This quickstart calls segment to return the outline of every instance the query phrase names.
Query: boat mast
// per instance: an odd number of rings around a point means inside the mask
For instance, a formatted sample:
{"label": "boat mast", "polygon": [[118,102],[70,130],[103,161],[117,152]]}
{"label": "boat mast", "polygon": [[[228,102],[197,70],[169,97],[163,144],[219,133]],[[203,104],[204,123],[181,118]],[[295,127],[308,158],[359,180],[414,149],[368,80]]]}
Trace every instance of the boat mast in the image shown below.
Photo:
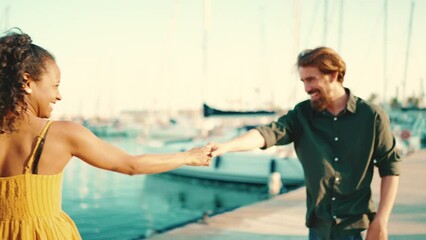
{"label": "boat mast", "polygon": [[[294,36],[293,40],[294,42],[292,56],[297,56],[297,55],[301,50],[301,40],[300,33],[301,19],[302,5],[301,0],[294,0],[294,12],[293,10],[294,18],[294,32],[293,36]],[[280,107],[283,108],[288,108],[294,103],[292,103],[296,98],[297,100],[297,90],[300,86],[297,84],[293,84],[292,88],[293,88],[291,92],[289,93],[287,97],[287,101],[286,105]],[[313,25],[317,11],[315,10],[315,14],[311,14],[312,18],[311,20],[310,31],[307,32],[308,36],[309,37],[303,38],[305,41],[303,47],[306,47],[308,44],[307,40],[310,39],[310,35],[312,32]],[[314,9],[317,9],[317,8],[319,1],[316,1],[316,5]]]}
{"label": "boat mast", "polygon": [[[268,57],[267,44],[265,22],[265,2],[262,2],[259,8],[259,13],[260,19],[259,23],[260,39],[261,48],[260,49],[260,68],[259,81],[256,85],[254,90],[254,94],[257,95],[257,100],[261,100],[259,104],[264,105],[263,101],[265,101],[267,108],[272,109],[274,108],[275,99],[274,90],[270,81],[268,71]],[[270,95],[270,98],[268,99],[267,95]],[[270,94],[264,94],[268,92]],[[266,84],[268,87],[265,86],[265,82]]]}
{"label": "boat mast", "polygon": [[388,7],[387,0],[384,0],[384,25],[383,52],[383,76],[384,80],[383,99],[383,104],[387,103],[386,102],[387,82],[387,42],[388,28],[387,30],[388,16]]}
{"label": "boat mast", "polygon": [[4,10],[4,24],[1,29],[6,30],[8,30],[9,26],[9,16],[10,6],[6,6]]}
{"label": "boat mast", "polygon": [[404,71],[404,76],[402,86],[402,100],[404,101],[405,99],[406,83],[408,71],[409,54],[411,39],[412,28],[413,16],[414,11],[415,3],[413,0],[411,3],[410,16],[408,32],[408,36],[406,50],[406,55]]}
{"label": "boat mast", "polygon": [[301,0],[294,0],[294,51],[293,56],[297,56],[300,50],[300,37],[301,13],[302,3],[301,5]]}
{"label": "boat mast", "polygon": [[340,3],[339,20],[339,31],[338,46],[338,50],[340,53],[341,49],[342,35],[343,31],[343,27],[344,5],[344,0],[341,0]]}
{"label": "boat mast", "polygon": [[[420,81],[420,100],[419,98],[420,104],[423,104],[423,102],[425,99],[425,90],[423,82],[423,78],[421,78]],[[425,103],[426,105],[426,102]]]}
{"label": "boat mast", "polygon": [[209,77],[208,70],[208,37],[211,19],[211,0],[204,0],[203,19],[203,42],[202,46],[203,54],[203,79],[201,88],[202,88],[203,103],[206,103],[207,99],[206,100],[209,79],[207,78]]}
{"label": "boat mast", "polygon": [[325,47],[326,45],[327,39],[328,23],[328,0],[324,0],[324,16],[323,14],[324,19],[322,20],[324,20],[323,27],[323,43]]}

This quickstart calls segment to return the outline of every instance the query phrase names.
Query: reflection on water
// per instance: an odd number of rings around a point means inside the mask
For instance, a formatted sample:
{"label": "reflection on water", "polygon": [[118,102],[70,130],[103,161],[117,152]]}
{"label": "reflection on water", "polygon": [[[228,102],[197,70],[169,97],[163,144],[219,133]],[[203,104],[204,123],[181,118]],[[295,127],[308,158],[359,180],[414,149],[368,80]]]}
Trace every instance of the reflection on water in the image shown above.
{"label": "reflection on water", "polygon": [[174,176],[166,174],[152,175],[129,176],[94,168],[77,159],[73,159],[65,171],[63,193],[63,208],[73,219],[78,227],[83,239],[139,239],[157,232],[162,232],[186,223],[201,220],[205,214],[212,215],[244,205],[250,204],[268,198],[266,186],[258,186],[207,181]]}

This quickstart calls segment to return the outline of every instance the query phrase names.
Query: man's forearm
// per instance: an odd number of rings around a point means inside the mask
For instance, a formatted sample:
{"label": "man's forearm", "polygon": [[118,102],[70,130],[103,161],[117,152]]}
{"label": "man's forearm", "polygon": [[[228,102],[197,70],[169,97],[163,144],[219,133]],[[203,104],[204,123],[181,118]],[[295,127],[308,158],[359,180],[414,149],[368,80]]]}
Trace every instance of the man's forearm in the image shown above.
{"label": "man's forearm", "polygon": [[376,217],[386,221],[387,223],[390,216],[396,198],[398,185],[399,181],[399,176],[384,176],[386,177],[382,177],[381,181],[380,196],[380,200],[378,210],[376,216]]}
{"label": "man's forearm", "polygon": [[254,129],[252,129],[247,132],[225,143],[227,146],[228,151],[232,152],[243,151],[253,150],[265,146],[265,140],[258,130]]}

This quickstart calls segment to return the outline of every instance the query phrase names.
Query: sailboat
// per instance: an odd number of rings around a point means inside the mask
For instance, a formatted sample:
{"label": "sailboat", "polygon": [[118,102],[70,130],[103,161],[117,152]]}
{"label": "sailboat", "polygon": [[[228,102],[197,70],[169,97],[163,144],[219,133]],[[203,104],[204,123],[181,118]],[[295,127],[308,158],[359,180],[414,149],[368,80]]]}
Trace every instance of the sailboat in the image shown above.
{"label": "sailboat", "polygon": [[[228,153],[214,158],[209,167],[200,167],[184,166],[166,173],[169,174],[201,179],[248,184],[258,184],[271,186],[271,178],[280,183],[275,185],[279,188],[283,185],[294,185],[301,186],[304,182],[304,173],[300,163],[293,151],[293,146],[287,146],[287,148],[280,147],[279,149],[274,147],[264,151],[259,149],[254,151],[235,153]],[[225,134],[221,139],[210,136],[204,139],[185,142],[170,143],[161,146],[161,148],[151,147],[144,148],[146,153],[184,151],[197,146],[202,146],[210,142],[223,142],[241,134],[249,129],[244,126],[238,127],[222,129]],[[229,117],[235,118],[242,117],[250,117],[254,119],[260,116],[264,117],[268,116],[272,117],[276,115],[276,111],[267,111],[263,110],[255,111],[244,111],[224,110],[212,107],[204,100],[203,107],[203,115],[205,119],[215,117],[217,119]],[[204,82],[208,82],[208,68],[207,57],[208,47],[207,42],[209,26],[210,7],[211,1],[205,0],[204,4],[203,63]]]}
{"label": "sailboat", "polygon": [[177,175],[212,180],[238,183],[259,184],[265,185],[269,183],[271,175],[274,173],[279,173],[280,179],[283,185],[288,186],[301,186],[304,182],[304,175],[302,167],[297,158],[293,157],[280,157],[275,153],[256,151],[251,152],[237,153],[229,153],[215,158],[209,167],[196,168],[194,167],[186,166],[170,171],[169,173]]}
{"label": "sailboat", "polygon": [[[166,173],[170,174],[201,179],[228,182],[262,185],[268,184],[273,173],[279,173],[281,183],[285,186],[299,186],[304,184],[304,174],[303,169],[299,161],[294,152],[292,144],[287,146],[273,147],[267,150],[262,150],[258,149],[253,151],[229,153],[214,158],[209,167],[202,167],[184,166]],[[160,147],[162,148],[144,146],[145,153],[172,152],[184,151],[197,146],[202,146],[210,142],[210,139],[196,142],[186,142],[172,143]],[[236,131],[234,135],[238,135],[244,130]]]}

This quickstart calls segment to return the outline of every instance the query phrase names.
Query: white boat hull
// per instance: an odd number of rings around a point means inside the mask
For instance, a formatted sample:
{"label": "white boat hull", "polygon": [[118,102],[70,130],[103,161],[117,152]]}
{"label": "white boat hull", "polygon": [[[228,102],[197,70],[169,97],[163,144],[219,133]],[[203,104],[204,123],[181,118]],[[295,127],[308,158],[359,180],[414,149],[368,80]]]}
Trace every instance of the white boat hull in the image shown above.
{"label": "white boat hull", "polygon": [[210,166],[206,167],[201,167],[185,166],[168,172],[168,173],[182,176],[213,180],[231,182],[255,184],[267,184],[273,171],[281,174],[281,180],[284,185],[300,185],[304,183],[304,176],[302,167],[297,158],[277,158],[272,154],[260,154],[249,152],[251,153],[229,153],[213,160]]}

